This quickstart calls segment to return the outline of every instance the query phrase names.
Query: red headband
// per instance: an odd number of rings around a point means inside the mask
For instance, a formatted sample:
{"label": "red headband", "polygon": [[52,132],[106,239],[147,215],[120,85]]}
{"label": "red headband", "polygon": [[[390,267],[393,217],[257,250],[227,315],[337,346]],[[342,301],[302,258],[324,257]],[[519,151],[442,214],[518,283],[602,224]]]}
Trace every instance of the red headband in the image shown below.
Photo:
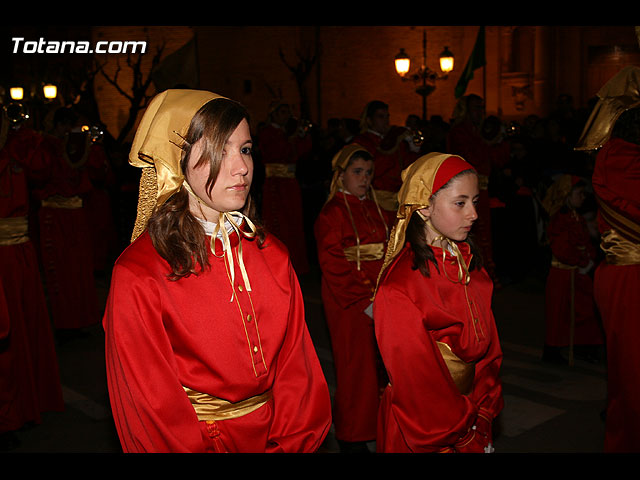
{"label": "red headband", "polygon": [[463,171],[468,170],[475,170],[472,165],[467,162],[460,157],[456,156],[450,156],[441,164],[436,173],[433,184],[432,190],[432,194],[434,194],[453,177]]}

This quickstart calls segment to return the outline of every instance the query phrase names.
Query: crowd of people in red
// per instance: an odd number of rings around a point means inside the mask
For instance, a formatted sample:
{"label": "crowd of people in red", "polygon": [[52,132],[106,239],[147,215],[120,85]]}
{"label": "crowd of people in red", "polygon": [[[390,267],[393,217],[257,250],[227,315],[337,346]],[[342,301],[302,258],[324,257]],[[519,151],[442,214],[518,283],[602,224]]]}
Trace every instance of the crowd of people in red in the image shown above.
{"label": "crowd of people in red", "polygon": [[[243,107],[207,91],[169,90],[158,95],[145,114],[132,145],[128,163],[142,171],[140,185],[131,190],[130,165],[114,168],[108,148],[81,128],[83,121],[70,107],[57,110],[46,133],[3,115],[0,142],[0,370],[0,434],[10,449],[11,433],[28,423],[39,423],[41,412],[64,409],[55,345],[102,321],[106,335],[107,373],[114,418],[124,451],[317,451],[332,424],[342,452],[387,452],[492,452],[492,423],[503,407],[499,371],[503,356],[491,308],[492,291],[533,274],[547,282],[543,361],[566,364],[576,358],[609,363],[606,451],[634,451],[640,447],[633,411],[636,371],[625,339],[635,326],[617,298],[637,283],[639,131],[633,104],[603,113],[604,95],[584,110],[573,109],[570,96],[562,95],[549,118],[528,117],[517,124],[486,115],[483,98],[473,94],[461,98],[451,119],[408,117],[404,126],[389,125],[391,106],[379,100],[367,103],[360,119],[331,119],[325,129],[294,118],[291,105],[275,101],[266,120],[252,133]],[[322,298],[332,349],[337,388],[331,400],[306,327],[298,276],[321,275]],[[595,115],[611,127],[600,144],[584,142]],[[112,281],[105,311],[101,311],[94,283],[98,274]],[[240,329],[220,321],[238,316]],[[140,209],[151,198],[148,212]]]}

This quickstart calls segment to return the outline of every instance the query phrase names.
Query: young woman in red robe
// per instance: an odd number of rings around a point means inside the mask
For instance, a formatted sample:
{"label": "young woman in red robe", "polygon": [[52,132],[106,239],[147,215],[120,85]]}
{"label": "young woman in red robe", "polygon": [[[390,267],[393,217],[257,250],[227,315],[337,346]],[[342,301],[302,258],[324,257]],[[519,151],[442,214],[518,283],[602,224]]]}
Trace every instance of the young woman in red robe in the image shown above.
{"label": "young woman in red robe", "polygon": [[421,157],[403,172],[403,185],[400,191],[396,226],[392,231],[373,306],[376,336],[389,381],[381,401],[376,447],[379,452],[492,452],[492,423],[504,405],[499,377],[502,355],[491,307],[493,285],[467,236],[477,218],[476,205],[480,194],[475,169],[460,157],[435,152]]}
{"label": "young woman in red robe", "polygon": [[247,111],[236,102],[201,90],[168,90],[156,96],[145,112],[131,148],[130,163],[142,168],[139,214],[133,242],[116,261],[104,319],[108,387],[115,422],[124,452],[312,452],[318,449],[329,431],[331,419],[329,391],[305,322],[302,294],[285,246],[254,223],[249,192],[253,173],[252,146]]}
{"label": "young woman in red robe", "polygon": [[372,318],[366,311],[370,306],[377,277],[382,264],[391,216],[379,207],[371,188],[374,166],[373,157],[366,149],[355,143],[345,147],[335,155],[332,162],[334,175],[329,196],[315,223],[315,234],[322,277],[321,290],[325,316],[330,333],[336,380],[333,408],[335,435],[343,452],[367,452],[366,442],[375,441],[377,412],[384,371],[381,371]]}
{"label": "young woman in red robe", "polygon": [[589,361],[598,361],[596,347],[603,344],[604,338],[593,294],[593,283],[592,276],[597,260],[596,249],[592,242],[585,219],[578,212],[584,201],[584,182],[578,177],[563,174],[547,191],[543,204],[550,218],[547,230],[547,235],[552,254],[552,260],[545,288],[545,335],[543,360],[555,363],[567,363],[561,351],[565,347],[569,347],[569,361],[572,361],[575,347],[575,354]]}

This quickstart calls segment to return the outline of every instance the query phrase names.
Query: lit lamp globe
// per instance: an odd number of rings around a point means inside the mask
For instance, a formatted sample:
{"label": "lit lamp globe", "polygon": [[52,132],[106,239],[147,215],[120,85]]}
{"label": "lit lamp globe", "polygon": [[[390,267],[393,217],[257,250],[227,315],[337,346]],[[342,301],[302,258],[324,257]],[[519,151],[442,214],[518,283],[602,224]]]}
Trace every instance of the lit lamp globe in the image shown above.
{"label": "lit lamp globe", "polygon": [[43,86],[43,93],[45,98],[50,99],[56,98],[57,94],[57,87],[51,84],[47,84]]}
{"label": "lit lamp globe", "polygon": [[400,51],[395,58],[395,64],[396,72],[402,77],[406,75],[409,71],[410,67],[410,57],[406,53],[402,47]]}
{"label": "lit lamp globe", "polygon": [[22,87],[13,87],[11,88],[10,89],[10,95],[13,101],[14,100],[22,100],[24,95],[24,92]]}
{"label": "lit lamp globe", "polygon": [[440,55],[440,67],[443,73],[448,74],[453,70],[454,66],[454,58],[453,54],[449,50],[447,46],[445,49]]}

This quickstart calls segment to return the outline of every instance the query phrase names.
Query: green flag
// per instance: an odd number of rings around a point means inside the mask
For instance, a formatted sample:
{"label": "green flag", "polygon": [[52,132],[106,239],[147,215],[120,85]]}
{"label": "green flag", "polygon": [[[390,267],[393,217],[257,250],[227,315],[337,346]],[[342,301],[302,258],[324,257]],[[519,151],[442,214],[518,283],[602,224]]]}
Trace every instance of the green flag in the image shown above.
{"label": "green flag", "polygon": [[473,71],[486,65],[485,50],[485,31],[484,26],[481,26],[478,32],[476,42],[474,48],[463,72],[455,88],[455,98],[459,98],[464,94],[469,82],[473,77]]}

